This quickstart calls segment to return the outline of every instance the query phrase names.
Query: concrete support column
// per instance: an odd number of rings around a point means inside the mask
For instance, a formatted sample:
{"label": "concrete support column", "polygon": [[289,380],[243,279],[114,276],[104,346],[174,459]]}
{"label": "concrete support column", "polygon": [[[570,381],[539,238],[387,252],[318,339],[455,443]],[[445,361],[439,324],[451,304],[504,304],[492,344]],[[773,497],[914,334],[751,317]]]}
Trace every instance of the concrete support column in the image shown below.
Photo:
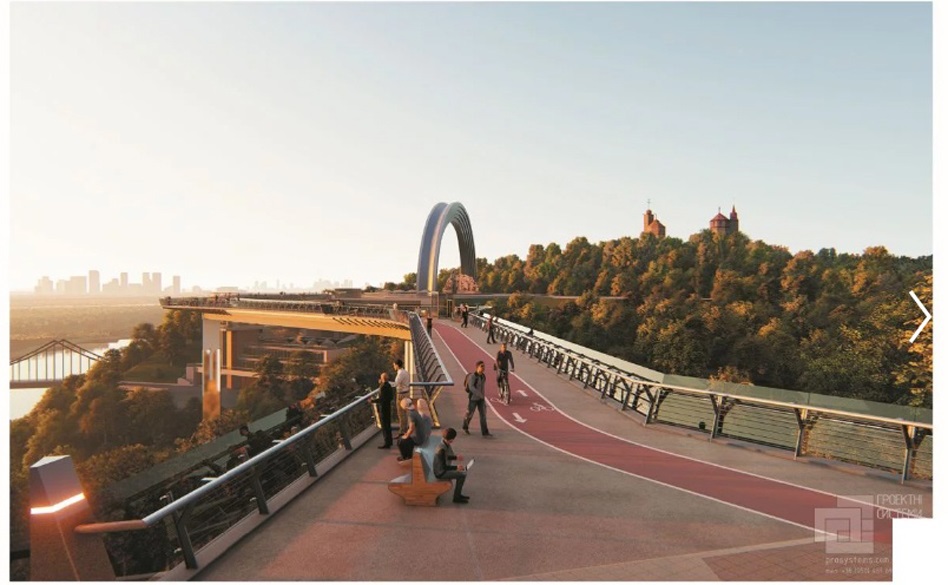
{"label": "concrete support column", "polygon": [[221,326],[220,322],[205,319],[201,320],[203,325],[202,336],[202,361],[203,365],[202,388],[203,420],[211,420],[221,416],[221,347],[222,343]]}
{"label": "concrete support column", "polygon": [[31,581],[111,581],[116,579],[101,536],[77,534],[74,528],[79,525],[94,522],[92,512],[84,494],[70,456],[45,457],[30,467],[30,559]]}
{"label": "concrete support column", "polygon": [[203,411],[202,420],[212,420],[220,417],[222,411],[221,400],[221,349],[215,350],[205,350],[202,357],[203,365],[203,376],[202,397]]}
{"label": "concrete support column", "polygon": [[[415,370],[413,346],[412,341],[409,340],[404,342],[405,368],[409,374],[409,381],[410,383],[415,381]],[[415,387],[410,387],[410,396],[413,400],[419,397],[423,397],[419,389],[417,397]]]}

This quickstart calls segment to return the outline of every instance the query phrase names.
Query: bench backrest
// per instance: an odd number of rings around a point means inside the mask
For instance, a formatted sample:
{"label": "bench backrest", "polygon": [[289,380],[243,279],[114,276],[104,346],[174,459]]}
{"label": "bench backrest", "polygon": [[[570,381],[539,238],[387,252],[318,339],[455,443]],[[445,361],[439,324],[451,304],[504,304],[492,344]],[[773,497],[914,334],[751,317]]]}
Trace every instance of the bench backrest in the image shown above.
{"label": "bench backrest", "polygon": [[426,481],[431,482],[441,481],[434,475],[433,468],[433,463],[436,449],[440,441],[434,441],[429,439],[423,446],[413,448],[415,452],[420,454]]}

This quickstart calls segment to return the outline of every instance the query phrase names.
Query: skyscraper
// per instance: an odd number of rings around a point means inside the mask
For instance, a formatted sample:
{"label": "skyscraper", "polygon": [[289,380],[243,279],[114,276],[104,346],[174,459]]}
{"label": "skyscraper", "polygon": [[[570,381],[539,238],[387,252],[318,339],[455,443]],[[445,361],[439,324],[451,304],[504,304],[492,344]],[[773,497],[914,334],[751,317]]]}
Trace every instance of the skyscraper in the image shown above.
{"label": "skyscraper", "polygon": [[173,278],[173,288],[172,290],[174,295],[179,295],[181,291],[181,281],[180,276],[175,275]]}
{"label": "skyscraper", "polygon": [[100,273],[96,270],[90,270],[88,274],[88,286],[89,288],[88,293],[91,295],[97,295],[101,292],[100,283]]}
{"label": "skyscraper", "polygon": [[47,276],[43,276],[38,282],[34,290],[38,294],[52,294],[55,290],[55,286],[52,280]]}

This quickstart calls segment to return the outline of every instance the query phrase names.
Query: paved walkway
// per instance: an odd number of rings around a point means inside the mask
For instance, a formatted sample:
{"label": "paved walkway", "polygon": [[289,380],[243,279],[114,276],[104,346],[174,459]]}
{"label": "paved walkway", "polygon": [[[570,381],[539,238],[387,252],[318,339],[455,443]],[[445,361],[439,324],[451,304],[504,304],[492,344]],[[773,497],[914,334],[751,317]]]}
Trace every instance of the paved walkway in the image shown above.
{"label": "paved walkway", "polygon": [[[464,490],[473,498],[468,505],[455,505],[445,496],[437,508],[409,508],[386,489],[386,482],[403,473],[392,452],[366,446],[199,575],[206,580],[545,580],[890,580],[892,571],[890,522],[869,520],[863,533],[874,536],[863,553],[834,552],[842,543],[815,541],[813,509],[828,506],[832,532],[845,519],[858,520],[864,512],[849,500],[836,507],[836,495],[879,502],[883,496],[903,496],[918,502],[926,516],[932,512],[930,483],[899,484],[895,476],[839,464],[799,460],[781,451],[717,440],[709,442],[706,435],[655,425],[644,427],[638,417],[621,413],[543,366],[515,352],[514,403],[509,407],[493,403],[488,419],[493,438],[480,437],[474,419],[471,436],[459,435],[455,450],[478,461]],[[499,346],[485,344],[482,331],[439,321],[434,339],[457,386],[444,392],[438,404],[443,425],[459,427],[467,399],[459,383],[477,358],[488,362]]]}

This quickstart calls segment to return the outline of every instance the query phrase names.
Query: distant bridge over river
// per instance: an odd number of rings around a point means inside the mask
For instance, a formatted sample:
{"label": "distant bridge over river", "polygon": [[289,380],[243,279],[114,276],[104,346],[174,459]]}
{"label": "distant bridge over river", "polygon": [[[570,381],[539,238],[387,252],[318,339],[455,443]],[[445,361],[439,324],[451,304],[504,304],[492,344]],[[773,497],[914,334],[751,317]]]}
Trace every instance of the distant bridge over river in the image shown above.
{"label": "distant bridge over river", "polygon": [[49,387],[63,381],[68,376],[85,373],[93,363],[99,360],[102,356],[65,339],[51,341],[36,349],[18,358],[12,359],[10,363],[10,389],[16,389]]}

